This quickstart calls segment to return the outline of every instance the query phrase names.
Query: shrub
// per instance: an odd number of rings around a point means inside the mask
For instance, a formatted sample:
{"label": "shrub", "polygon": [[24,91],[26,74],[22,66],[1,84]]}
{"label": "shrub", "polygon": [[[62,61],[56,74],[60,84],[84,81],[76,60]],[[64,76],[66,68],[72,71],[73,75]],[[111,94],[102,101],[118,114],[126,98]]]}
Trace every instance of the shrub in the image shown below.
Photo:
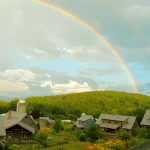
{"label": "shrub", "polygon": [[35,136],[35,140],[40,143],[43,147],[48,147],[50,143],[49,144],[48,137],[48,133],[44,131],[39,131]]}
{"label": "shrub", "polygon": [[92,143],[99,139],[104,137],[104,132],[99,129],[99,126],[95,125],[92,125],[92,126],[88,128],[85,132],[91,143],[92,141]]}
{"label": "shrub", "polygon": [[150,134],[145,128],[138,128],[135,130],[135,134],[137,137],[144,138],[148,138],[148,137]]}
{"label": "shrub", "polygon": [[86,141],[87,138],[86,133],[82,132],[78,135],[78,139],[81,141]]}
{"label": "shrub", "polygon": [[130,139],[130,135],[127,131],[122,129],[123,130],[121,130],[117,133],[117,137],[121,140],[125,140],[126,141]]}
{"label": "shrub", "polygon": [[3,144],[1,142],[0,144],[0,150],[4,150],[5,148]]}
{"label": "shrub", "polygon": [[63,125],[61,121],[62,120],[57,119],[55,122],[54,126],[53,127],[57,133],[64,129]]}

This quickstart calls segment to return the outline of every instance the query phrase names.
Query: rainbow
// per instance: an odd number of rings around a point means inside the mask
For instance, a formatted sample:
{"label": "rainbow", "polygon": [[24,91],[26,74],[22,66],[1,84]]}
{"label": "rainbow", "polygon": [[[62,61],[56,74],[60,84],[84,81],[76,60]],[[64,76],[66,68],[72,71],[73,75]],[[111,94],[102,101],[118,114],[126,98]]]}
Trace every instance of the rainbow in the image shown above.
{"label": "rainbow", "polygon": [[110,49],[120,64],[122,64],[123,67],[130,81],[131,85],[132,85],[135,92],[138,93],[139,93],[138,87],[129,68],[128,66],[123,59],[121,55],[104,37],[103,35],[102,35],[93,27],[81,18],[78,16],[74,14],[68,10],[65,9],[59,6],[47,1],[48,0],[34,0],[32,1],[37,2],[39,3],[47,6],[71,18],[78,22],[89,30],[93,32],[106,46]]}

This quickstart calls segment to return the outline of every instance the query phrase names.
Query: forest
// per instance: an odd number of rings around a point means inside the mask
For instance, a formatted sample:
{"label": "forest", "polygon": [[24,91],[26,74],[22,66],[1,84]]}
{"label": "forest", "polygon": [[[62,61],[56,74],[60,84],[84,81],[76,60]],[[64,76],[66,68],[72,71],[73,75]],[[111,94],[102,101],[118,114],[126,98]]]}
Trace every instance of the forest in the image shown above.
{"label": "forest", "polygon": [[[146,109],[150,108],[150,96],[143,95],[139,94],[122,92],[112,91],[94,91],[90,92],[76,93],[62,95],[48,96],[34,96],[26,97],[25,99],[27,103],[27,111],[28,113],[39,112],[40,116],[47,116],[53,119],[59,118],[60,119],[70,119],[74,120],[82,114],[83,112],[87,114],[92,115],[96,118],[102,113],[108,113],[124,115],[132,115],[137,116],[138,121],[140,121],[144,114]],[[16,110],[16,104],[19,98],[15,98],[10,101],[5,101],[1,100],[0,103],[0,113],[6,113],[9,109],[14,110]]]}

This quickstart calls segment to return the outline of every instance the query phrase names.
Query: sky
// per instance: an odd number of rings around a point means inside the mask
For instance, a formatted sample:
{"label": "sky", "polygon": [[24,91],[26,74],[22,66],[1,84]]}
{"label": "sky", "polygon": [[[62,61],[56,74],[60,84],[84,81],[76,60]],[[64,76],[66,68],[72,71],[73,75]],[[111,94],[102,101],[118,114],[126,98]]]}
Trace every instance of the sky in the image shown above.
{"label": "sky", "polygon": [[[150,32],[149,28],[150,24],[150,0],[91,0],[44,0],[78,16],[88,24],[101,35],[114,47],[116,51],[121,57],[125,64],[120,63],[110,48],[91,30],[76,19],[52,7],[34,0],[0,0],[0,57],[0,96],[21,97],[37,95],[52,95],[97,90],[116,90],[137,93],[130,79],[133,78],[134,82],[137,86],[140,93],[150,95]],[[128,66],[128,70],[124,67]]]}

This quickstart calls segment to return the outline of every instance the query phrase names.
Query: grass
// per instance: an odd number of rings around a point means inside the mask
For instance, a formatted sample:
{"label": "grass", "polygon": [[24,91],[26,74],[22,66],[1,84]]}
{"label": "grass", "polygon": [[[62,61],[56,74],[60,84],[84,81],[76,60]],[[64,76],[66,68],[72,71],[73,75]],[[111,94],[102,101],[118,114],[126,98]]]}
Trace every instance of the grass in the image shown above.
{"label": "grass", "polygon": [[[78,131],[73,131],[71,130],[72,124],[65,124],[64,127],[64,131],[59,132],[61,133],[56,133],[52,130],[54,129],[49,129],[45,128],[40,130],[46,130],[46,132],[48,132],[51,145],[49,146],[51,147],[43,148],[41,149],[44,150],[48,150],[50,149],[54,150],[58,150],[59,148],[63,148],[63,150],[69,150],[67,149],[76,150],[83,150],[91,143],[87,142],[80,142],[77,138],[76,136],[77,132]],[[27,150],[25,149],[29,150],[32,146],[37,146],[37,144],[20,144],[21,150]],[[64,141],[68,141],[67,142],[63,144]],[[71,131],[68,131],[69,129]],[[65,131],[66,129],[67,131]],[[34,150],[36,150],[35,148]]]}

